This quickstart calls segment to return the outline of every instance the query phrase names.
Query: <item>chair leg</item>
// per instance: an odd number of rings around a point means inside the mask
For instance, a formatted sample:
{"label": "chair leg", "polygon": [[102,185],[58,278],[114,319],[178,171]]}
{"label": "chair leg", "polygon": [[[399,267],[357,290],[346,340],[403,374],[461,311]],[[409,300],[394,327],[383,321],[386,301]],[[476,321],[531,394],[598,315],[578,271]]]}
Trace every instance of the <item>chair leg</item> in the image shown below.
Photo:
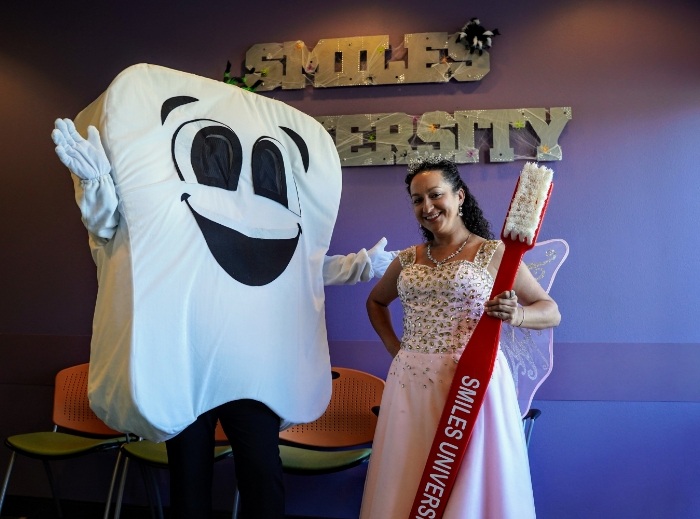
{"label": "chair leg", "polygon": [[121,511],[122,502],[124,490],[128,469],[129,460],[128,457],[125,457],[123,465],[122,473],[116,500],[115,507],[114,519],[119,519]]}
{"label": "chair leg", "polygon": [[7,490],[16,455],[16,451],[12,451],[11,455],[5,475],[1,491],[0,492],[0,516],[2,511]]}
{"label": "chair leg", "polygon": [[534,426],[536,420],[540,417],[542,413],[539,409],[531,408],[525,416],[523,420],[523,424],[526,443],[526,447],[529,449],[532,433]]}
{"label": "chair leg", "polygon": [[119,474],[119,470],[121,466],[122,451],[119,448],[115,463],[107,497],[103,519],[109,519],[109,515],[112,502],[112,499]]}
{"label": "chair leg", "polygon": [[235,491],[234,500],[232,514],[232,519],[238,519],[238,516],[240,508],[240,497],[238,487],[237,489],[237,485]]}
{"label": "chair leg", "polygon": [[57,512],[58,519],[63,519],[63,514],[55,482],[50,465],[50,464],[47,460],[43,460],[43,464],[45,469],[53,497]]}
{"label": "chair leg", "polygon": [[526,446],[529,448],[531,436],[532,436],[532,432],[534,427],[535,421],[533,418],[528,425],[525,432],[526,440]]}

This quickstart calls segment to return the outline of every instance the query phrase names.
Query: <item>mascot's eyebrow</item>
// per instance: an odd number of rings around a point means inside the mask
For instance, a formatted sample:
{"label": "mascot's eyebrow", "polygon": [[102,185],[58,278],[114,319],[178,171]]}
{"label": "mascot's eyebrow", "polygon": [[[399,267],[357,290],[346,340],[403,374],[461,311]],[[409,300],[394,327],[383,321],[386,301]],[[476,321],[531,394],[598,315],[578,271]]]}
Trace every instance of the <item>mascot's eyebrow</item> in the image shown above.
{"label": "mascot's eyebrow", "polygon": [[177,96],[167,99],[163,104],[161,110],[161,123],[163,124],[170,112],[179,106],[193,102],[199,101],[198,99],[188,96]]}
{"label": "mascot's eyebrow", "polygon": [[305,172],[308,172],[309,163],[310,159],[308,148],[305,142],[301,136],[297,133],[289,128],[281,126],[279,127],[287,133],[290,138],[294,141],[300,152]]}

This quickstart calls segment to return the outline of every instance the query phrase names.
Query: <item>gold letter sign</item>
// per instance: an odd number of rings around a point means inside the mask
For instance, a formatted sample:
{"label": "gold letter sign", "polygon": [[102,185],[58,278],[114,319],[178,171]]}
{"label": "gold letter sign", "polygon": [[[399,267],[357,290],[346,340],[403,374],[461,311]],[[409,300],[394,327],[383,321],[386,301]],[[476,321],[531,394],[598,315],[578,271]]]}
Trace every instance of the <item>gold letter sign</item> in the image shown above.
{"label": "gold letter sign", "polygon": [[571,107],[554,107],[549,109],[539,108],[488,110],[467,110],[450,113],[439,111],[428,112],[418,116],[396,113],[327,116],[315,117],[333,137],[343,166],[361,166],[407,164],[412,160],[430,156],[440,156],[451,159],[458,163],[480,163],[480,151],[486,162],[510,162],[517,160],[553,161],[562,159],[562,152],[558,140],[565,126],[572,117]]}
{"label": "gold letter sign", "polygon": [[281,43],[265,43],[253,45],[246,53],[245,69],[250,72],[245,75],[246,84],[251,85],[260,80],[264,81],[255,90],[262,91],[278,89],[303,89],[309,81],[316,87],[363,86],[408,83],[432,83],[447,82],[451,79],[458,81],[476,81],[482,79],[490,70],[489,53],[485,50],[480,53],[471,53],[465,44],[457,41],[458,33],[435,32],[406,34],[402,46],[392,51],[387,35],[323,39],[310,51],[302,40]]}

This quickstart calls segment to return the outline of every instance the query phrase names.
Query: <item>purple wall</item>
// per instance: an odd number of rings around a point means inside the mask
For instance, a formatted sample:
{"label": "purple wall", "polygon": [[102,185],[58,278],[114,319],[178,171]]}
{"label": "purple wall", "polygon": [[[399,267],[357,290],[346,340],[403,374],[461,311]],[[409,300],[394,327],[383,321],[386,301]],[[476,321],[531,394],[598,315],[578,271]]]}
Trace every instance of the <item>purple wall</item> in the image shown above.
{"label": "purple wall", "polygon": [[[0,263],[3,273],[0,298],[0,437],[47,424],[52,375],[57,369],[86,359],[96,287],[94,271],[69,178],[55,157],[49,135],[55,117],[73,116],[101,93],[117,73],[133,63],[149,62],[219,79],[227,61],[240,64],[248,47],[256,43],[302,40],[311,48],[322,38],[387,34],[396,46],[407,32],[454,32],[471,17],[478,16],[485,26],[501,30],[491,54],[491,71],[481,82],[265,92],[312,115],[367,113],[572,106],[573,117],[560,138],[564,159],[555,163],[555,189],[539,239],[565,238],[572,249],[551,290],[563,313],[562,323],[555,333],[555,369],[535,400],[544,413],[535,431],[531,448],[536,501],[540,518],[697,517],[700,510],[700,450],[695,439],[700,429],[700,399],[695,368],[700,365],[700,329],[695,322],[700,281],[692,254],[700,249],[700,237],[688,227],[700,219],[697,149],[700,124],[700,7],[695,0],[530,1],[498,0],[473,6],[457,3],[355,1],[342,6],[314,0],[299,5],[275,0],[262,4],[173,2],[51,3],[39,9],[29,2],[6,7],[0,20],[0,143],[2,154],[0,205]],[[343,197],[330,253],[343,253],[371,246],[383,235],[394,250],[420,240],[403,187],[404,167],[345,168]],[[388,359],[365,318],[364,303],[370,285],[327,289],[328,330],[334,362],[385,375]],[[312,496],[296,478],[289,478],[290,513],[355,517],[364,474],[361,468],[348,475],[320,478]],[[521,163],[463,165],[462,172],[496,229],[501,226]],[[34,467],[21,463],[9,492],[19,495],[47,495]],[[100,500],[97,481],[83,490],[65,490],[68,497]],[[220,469],[218,502],[227,503],[228,472]],[[142,499],[136,476],[130,498]],[[0,467],[6,464],[7,450],[0,448]]]}

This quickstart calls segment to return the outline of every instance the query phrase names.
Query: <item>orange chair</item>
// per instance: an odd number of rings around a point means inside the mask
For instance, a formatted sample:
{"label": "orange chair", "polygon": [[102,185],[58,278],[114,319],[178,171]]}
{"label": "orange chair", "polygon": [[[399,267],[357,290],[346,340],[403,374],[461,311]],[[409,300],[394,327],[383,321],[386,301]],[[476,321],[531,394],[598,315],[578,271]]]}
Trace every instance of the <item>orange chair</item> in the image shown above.
{"label": "orange chair", "polygon": [[324,414],[314,422],[294,426],[281,432],[280,453],[285,473],[308,475],[330,473],[350,468],[368,460],[371,453],[370,446],[348,450],[344,448],[368,444],[372,442],[377,421],[377,415],[384,387],[384,381],[368,373],[348,368],[332,367],[332,395],[331,400]]}
{"label": "orange chair", "polygon": [[[41,460],[46,470],[59,517],[63,517],[49,461],[79,457],[91,453],[117,448],[128,440],[125,435],[109,427],[96,416],[89,407],[87,392],[88,364],[86,363],[64,369],[57,374],[55,379],[53,413],[54,431],[34,432],[10,436],[4,442],[12,451],[0,494],[0,513],[3,506],[15,459],[17,454]],[[107,500],[111,500],[111,488]]]}
{"label": "orange chair", "polygon": [[[359,465],[368,461],[372,451],[370,445],[373,439],[378,414],[385,383],[382,379],[368,373],[348,368],[333,367],[331,371],[332,377],[332,394],[330,402],[324,414],[315,421],[294,426],[285,430],[280,433],[280,455],[284,472],[296,475],[319,475],[342,471]],[[237,519],[239,498],[236,490],[233,518]]]}

